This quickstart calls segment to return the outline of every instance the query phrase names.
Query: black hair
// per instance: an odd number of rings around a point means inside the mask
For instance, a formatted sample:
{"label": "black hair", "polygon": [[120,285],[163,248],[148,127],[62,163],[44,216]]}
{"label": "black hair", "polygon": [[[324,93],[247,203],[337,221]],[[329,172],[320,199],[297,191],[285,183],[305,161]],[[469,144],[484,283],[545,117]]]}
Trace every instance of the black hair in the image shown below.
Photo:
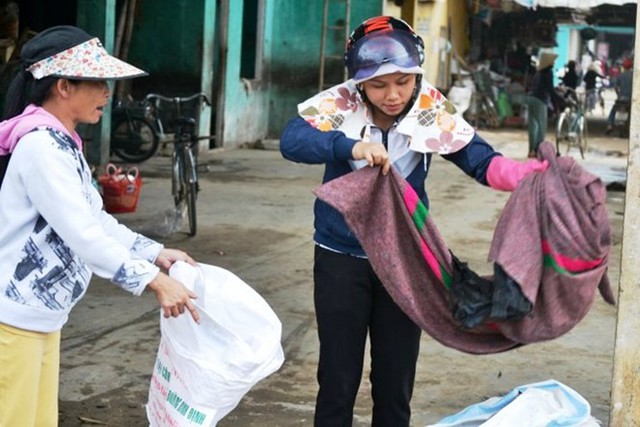
{"label": "black hair", "polygon": [[413,106],[418,97],[421,90],[422,84],[423,75],[421,74],[417,74],[416,76],[416,80],[414,90],[411,99],[403,111],[400,116],[404,117],[409,111]]}
{"label": "black hair", "polygon": [[49,76],[35,80],[27,68],[41,60],[92,39],[93,37],[80,28],[72,26],[56,26],[45,30],[39,33],[27,42],[20,51],[21,63],[19,70],[13,79],[8,89],[6,96],[3,120],[11,118],[20,114],[28,104],[41,105],[49,96],[51,87],[60,78]]}
{"label": "black hair", "polygon": [[13,79],[6,93],[4,113],[2,119],[5,120],[19,115],[27,105],[32,104],[40,106],[48,97],[51,88],[58,78],[50,76],[35,81],[27,70],[20,70]]}

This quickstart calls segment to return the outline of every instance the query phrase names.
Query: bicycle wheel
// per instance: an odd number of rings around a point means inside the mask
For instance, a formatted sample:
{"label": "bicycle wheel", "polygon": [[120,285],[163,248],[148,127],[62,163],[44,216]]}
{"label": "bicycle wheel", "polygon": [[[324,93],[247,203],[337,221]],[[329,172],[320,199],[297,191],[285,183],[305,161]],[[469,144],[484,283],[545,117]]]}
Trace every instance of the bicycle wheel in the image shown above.
{"label": "bicycle wheel", "polygon": [[583,127],[582,122],[582,118],[578,117],[574,120],[576,120],[576,126],[575,124],[576,129],[574,139],[575,137],[575,144],[578,148],[580,153],[581,158],[584,159],[583,137],[582,129]]}
{"label": "bicycle wheel", "polygon": [[486,116],[487,123],[488,127],[493,128],[498,128],[500,125],[500,120],[497,113],[497,110],[493,102],[487,97],[483,98],[484,109]]}
{"label": "bicycle wheel", "polygon": [[562,145],[566,143],[566,152],[568,153],[570,147],[569,128],[569,124],[570,118],[566,112],[562,112],[558,118],[556,129],[556,149],[557,155],[562,155]]}
{"label": "bicycle wheel", "polygon": [[580,151],[583,160],[587,151],[588,146],[587,139],[587,121],[585,116],[581,115],[577,120],[577,141]]}
{"label": "bicycle wheel", "polygon": [[182,178],[183,175],[182,170],[182,166],[183,162],[181,153],[174,149],[172,156],[172,194],[174,198],[174,204],[176,208],[180,208],[180,205],[184,197],[183,183]]}
{"label": "bicycle wheel", "polygon": [[113,123],[111,135],[111,148],[114,154],[123,160],[128,162],[137,163],[150,159],[157,151],[159,146],[159,138],[153,128],[148,122],[141,118],[123,116]]}
{"label": "bicycle wheel", "polygon": [[197,218],[196,211],[197,189],[197,169],[196,160],[194,155],[190,148],[185,147],[185,155],[183,156],[185,163],[183,170],[183,174],[185,194],[185,200],[187,204],[187,210],[189,226],[189,236],[195,236],[197,231]]}

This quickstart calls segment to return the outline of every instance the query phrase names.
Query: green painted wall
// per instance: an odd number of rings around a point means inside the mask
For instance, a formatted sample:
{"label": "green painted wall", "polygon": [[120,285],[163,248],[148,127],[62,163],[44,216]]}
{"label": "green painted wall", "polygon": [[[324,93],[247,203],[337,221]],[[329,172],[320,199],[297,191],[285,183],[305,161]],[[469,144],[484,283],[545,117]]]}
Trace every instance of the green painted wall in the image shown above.
{"label": "green painted wall", "polygon": [[[269,118],[267,98],[269,83],[263,68],[263,72],[258,74],[255,79],[246,79],[241,77],[243,8],[243,2],[229,0],[228,20],[226,70],[222,84],[224,92],[224,109],[223,122],[220,130],[223,136],[224,146],[229,147],[235,147],[247,143],[252,143],[264,139]],[[271,9],[267,8],[265,12]]]}
{"label": "green painted wall", "polygon": [[[321,37],[324,0],[218,0],[215,10],[216,20],[212,74],[214,89],[214,120],[218,146],[232,147],[265,139],[278,137],[288,119],[295,116],[297,104],[316,93],[318,89]],[[151,91],[171,96],[189,94],[200,91],[201,83],[205,0],[137,0],[133,32],[127,60],[149,72],[149,76],[132,80],[129,93],[138,99]],[[243,55],[243,7],[261,7],[262,44],[255,49],[263,54],[252,79],[241,78],[241,63],[247,69],[247,57]],[[79,0],[79,19],[87,21],[103,20],[103,14],[96,13],[108,6],[113,19],[117,20],[124,0]],[[386,0],[351,0],[350,30],[368,17],[382,14]],[[329,30],[326,47],[328,55],[342,55],[345,45],[344,30]],[[335,27],[344,24],[345,16],[344,0],[331,0],[328,24]],[[332,63],[328,59],[325,81],[336,83],[342,81],[343,66],[341,59]],[[226,34],[221,34],[220,28],[226,28]]]}
{"label": "green painted wall", "polygon": [[[100,38],[104,47],[113,54],[115,26],[115,0],[79,0],[77,4],[77,25],[85,30],[89,33]],[[82,136],[85,141],[92,142],[85,145],[85,154],[89,163],[93,165],[102,165],[108,163],[110,155],[110,148],[107,142],[110,141],[111,125],[110,120],[100,120],[99,123],[92,125],[85,124],[80,126],[78,131]],[[111,106],[107,105],[105,109],[105,117],[111,117]]]}
{"label": "green painted wall", "polygon": [[[268,138],[278,138],[287,120],[295,115],[297,104],[317,92],[318,85],[323,6],[323,0],[302,1],[296,0],[263,0],[264,14],[264,32],[262,73],[251,80],[240,79],[241,53],[241,33],[244,2],[230,0],[228,14],[228,44],[224,82],[224,111],[223,138],[225,146],[235,146]],[[382,13],[383,1],[360,0],[351,2],[351,29],[365,19]],[[345,45],[344,30],[329,32],[327,39],[327,54],[343,55]],[[329,25],[342,25],[345,17],[344,1],[332,0],[329,17]],[[342,61],[327,64],[327,69],[334,72],[328,80],[337,82],[342,81]]]}
{"label": "green painted wall", "polygon": [[[297,114],[296,105],[317,92],[319,76],[321,38],[323,11],[323,0],[299,1],[295,0],[275,1],[272,40],[272,49],[270,58],[271,82],[269,97],[269,122],[268,135],[273,138],[277,138],[287,120]],[[359,0],[361,1],[351,1],[350,25],[351,29],[369,17],[382,14],[384,1]],[[326,54],[336,54],[341,55],[344,51],[344,34],[338,30],[334,31],[328,30]],[[345,15],[344,2],[339,0],[330,0],[331,6],[328,21],[329,25],[342,25]],[[326,76],[327,81],[341,81],[343,69],[342,62],[327,62],[327,70],[333,69],[335,74]]]}
{"label": "green painted wall", "polygon": [[[227,148],[268,138],[278,138],[287,120],[296,114],[296,105],[316,92],[318,85],[323,6],[323,0],[262,0],[264,36],[261,48],[263,55],[258,74],[251,80],[241,78],[242,56],[243,7],[250,2],[235,0],[221,0],[216,10],[219,22],[227,19],[227,35],[216,40],[215,69],[222,64],[226,67],[223,74],[213,76],[219,99],[214,112],[219,141]],[[128,61],[140,65],[150,73],[149,77],[135,79],[132,94],[139,98],[152,90],[170,95],[191,93],[199,90],[201,68],[204,0],[191,0],[185,3],[172,0],[138,0],[138,7]],[[351,29],[365,19],[382,13],[384,1],[359,0],[351,2]],[[344,31],[331,31],[327,39],[327,53],[341,55],[344,50]],[[329,25],[341,25],[345,16],[344,2],[340,0],[331,0]],[[332,70],[325,79],[337,82],[342,80],[342,62],[327,63],[327,70]],[[220,52],[226,52],[226,58],[222,58]]]}
{"label": "green painted wall", "polygon": [[137,0],[137,8],[128,61],[134,64],[144,64],[144,69],[151,75],[134,81],[134,92],[137,96],[152,91],[162,92],[171,91],[168,95],[177,95],[188,94],[199,91],[201,68],[204,0],[177,1],[173,0]]}

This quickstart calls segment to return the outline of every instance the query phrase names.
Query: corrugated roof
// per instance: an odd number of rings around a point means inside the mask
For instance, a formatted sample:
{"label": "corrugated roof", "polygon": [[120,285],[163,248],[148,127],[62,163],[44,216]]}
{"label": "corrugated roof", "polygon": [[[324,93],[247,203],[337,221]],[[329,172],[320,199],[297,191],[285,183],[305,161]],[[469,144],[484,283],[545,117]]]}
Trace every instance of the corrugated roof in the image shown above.
{"label": "corrugated roof", "polygon": [[547,7],[554,8],[559,7],[577,9],[586,9],[606,4],[612,5],[637,4],[637,0],[515,0],[515,2],[526,7],[532,8],[541,7]]}

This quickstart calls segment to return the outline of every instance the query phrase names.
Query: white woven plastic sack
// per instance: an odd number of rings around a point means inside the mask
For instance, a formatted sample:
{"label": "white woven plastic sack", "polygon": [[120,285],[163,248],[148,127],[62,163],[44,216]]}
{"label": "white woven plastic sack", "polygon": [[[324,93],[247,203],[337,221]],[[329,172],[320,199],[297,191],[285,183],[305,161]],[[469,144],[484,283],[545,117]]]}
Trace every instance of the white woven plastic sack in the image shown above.
{"label": "white woven plastic sack", "polygon": [[281,342],[281,323],[266,301],[254,290],[234,274],[222,268],[199,263],[199,269],[180,261],[171,268],[170,274],[199,296],[194,301],[202,322],[198,325],[187,312],[177,318],[165,318],[161,315],[160,327],[162,335],[155,365],[152,375],[146,411],[150,427],[181,426],[213,426],[238,405],[241,399],[255,384],[280,368],[284,360]]}
{"label": "white woven plastic sack", "polygon": [[516,388],[502,397],[493,397],[483,402],[470,406],[458,413],[444,418],[437,423],[426,427],[569,427],[600,427],[600,423],[590,414],[591,409],[589,403],[579,394],[569,387],[555,380],[549,380],[541,382],[525,385]]}

